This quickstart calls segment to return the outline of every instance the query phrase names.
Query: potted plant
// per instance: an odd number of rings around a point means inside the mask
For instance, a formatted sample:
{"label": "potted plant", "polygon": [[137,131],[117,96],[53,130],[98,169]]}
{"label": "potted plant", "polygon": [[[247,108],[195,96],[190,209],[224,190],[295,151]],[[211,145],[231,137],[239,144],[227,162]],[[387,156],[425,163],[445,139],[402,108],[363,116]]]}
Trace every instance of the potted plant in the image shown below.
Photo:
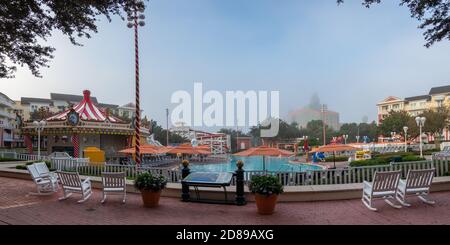
{"label": "potted plant", "polygon": [[159,201],[162,190],[166,187],[167,181],[165,177],[160,175],[154,175],[149,172],[145,172],[138,174],[134,183],[135,188],[141,191],[143,202],[145,207],[151,208],[159,206]]}
{"label": "potted plant", "polygon": [[250,191],[255,194],[255,199],[258,211],[259,214],[268,215],[274,213],[275,208],[279,194],[283,193],[283,187],[279,180],[276,176],[268,175],[261,175],[259,176],[253,176],[249,185]]}

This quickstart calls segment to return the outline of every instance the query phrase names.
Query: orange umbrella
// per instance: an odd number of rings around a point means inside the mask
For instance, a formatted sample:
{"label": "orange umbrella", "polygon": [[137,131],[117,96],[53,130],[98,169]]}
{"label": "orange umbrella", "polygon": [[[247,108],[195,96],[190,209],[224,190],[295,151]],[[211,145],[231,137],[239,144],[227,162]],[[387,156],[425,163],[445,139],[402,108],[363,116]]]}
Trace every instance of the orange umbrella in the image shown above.
{"label": "orange umbrella", "polygon": [[319,147],[311,151],[311,153],[326,152],[333,152],[334,166],[334,168],[336,168],[336,164],[335,157],[336,152],[349,151],[357,151],[361,149],[349,145],[335,144],[329,144],[331,145],[327,145]]}
{"label": "orange umbrella", "polygon": [[190,144],[182,144],[180,145],[168,150],[166,153],[171,154],[180,154],[199,155],[210,155],[211,153],[210,151],[205,149],[205,147],[197,147],[193,146]]}
{"label": "orange umbrella", "polygon": [[[140,151],[140,153],[141,155],[146,154],[151,155],[164,154],[163,150],[164,147],[152,145],[142,145]],[[120,153],[129,154],[135,154],[135,148],[133,147],[131,148],[129,148],[119,151]]]}
{"label": "orange umbrella", "polygon": [[286,157],[294,155],[294,153],[289,151],[276,148],[272,148],[267,146],[261,146],[257,147],[251,148],[250,149],[234,154],[236,156],[242,156],[246,157],[251,156],[263,156],[263,170],[265,170],[265,156],[282,156]]}
{"label": "orange umbrella", "polygon": [[276,148],[272,148],[267,146],[260,146],[258,147],[250,148],[250,149],[234,154],[236,156],[290,156],[294,155],[294,153],[290,151],[280,149]]}

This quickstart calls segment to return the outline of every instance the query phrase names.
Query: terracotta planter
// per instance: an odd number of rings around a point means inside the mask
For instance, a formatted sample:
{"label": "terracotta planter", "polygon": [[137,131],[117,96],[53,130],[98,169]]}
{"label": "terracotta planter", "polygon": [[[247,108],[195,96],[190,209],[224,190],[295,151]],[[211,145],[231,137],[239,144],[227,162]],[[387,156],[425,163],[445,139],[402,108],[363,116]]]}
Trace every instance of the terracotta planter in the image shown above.
{"label": "terracotta planter", "polygon": [[265,215],[269,215],[274,213],[274,212],[278,197],[278,196],[279,195],[273,194],[269,196],[257,194],[255,194],[255,199],[259,215],[260,214]]}
{"label": "terracotta planter", "polygon": [[160,197],[161,193],[161,191],[157,191],[157,192],[145,190],[141,190],[142,199],[144,204],[144,207],[151,208],[157,207],[159,204]]}

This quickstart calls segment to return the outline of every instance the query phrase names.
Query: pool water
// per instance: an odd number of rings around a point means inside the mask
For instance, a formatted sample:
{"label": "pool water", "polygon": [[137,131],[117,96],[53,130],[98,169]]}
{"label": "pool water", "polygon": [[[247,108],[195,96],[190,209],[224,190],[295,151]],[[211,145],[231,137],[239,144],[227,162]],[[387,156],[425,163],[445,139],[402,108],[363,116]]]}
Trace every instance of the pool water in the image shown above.
{"label": "pool water", "polygon": [[[259,171],[264,169],[263,164],[263,159],[261,156],[247,157],[243,157],[231,156],[230,162],[216,163],[206,163],[198,164],[192,163],[190,166],[190,170],[198,172],[233,172],[237,169],[236,164],[237,160],[242,160],[244,163],[244,170],[249,171]],[[282,172],[302,172],[314,170],[318,170],[323,169],[319,166],[307,164],[297,164],[289,163],[288,158],[270,157],[265,157],[265,169],[269,171]]]}

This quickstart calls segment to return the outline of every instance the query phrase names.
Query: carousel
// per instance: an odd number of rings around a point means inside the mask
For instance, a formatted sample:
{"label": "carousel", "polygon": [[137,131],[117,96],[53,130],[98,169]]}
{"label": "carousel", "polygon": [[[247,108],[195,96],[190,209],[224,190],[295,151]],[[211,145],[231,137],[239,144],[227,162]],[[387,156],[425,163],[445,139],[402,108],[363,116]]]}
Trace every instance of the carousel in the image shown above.
{"label": "carousel", "polygon": [[[103,152],[107,158],[116,156],[118,151],[127,147],[131,146],[135,134],[134,123],[126,123],[119,119],[109,114],[107,110],[93,103],[91,99],[89,89],[83,92],[83,100],[69,109],[60,113],[45,119],[45,126],[41,128],[40,134],[47,147],[48,154],[55,152],[66,152],[75,157],[84,157],[86,151],[96,148]],[[28,150],[32,152],[32,146],[33,138],[37,138],[39,128],[38,124],[31,122],[24,122],[21,128]],[[141,140],[149,136],[149,130],[145,128],[141,127]]]}

